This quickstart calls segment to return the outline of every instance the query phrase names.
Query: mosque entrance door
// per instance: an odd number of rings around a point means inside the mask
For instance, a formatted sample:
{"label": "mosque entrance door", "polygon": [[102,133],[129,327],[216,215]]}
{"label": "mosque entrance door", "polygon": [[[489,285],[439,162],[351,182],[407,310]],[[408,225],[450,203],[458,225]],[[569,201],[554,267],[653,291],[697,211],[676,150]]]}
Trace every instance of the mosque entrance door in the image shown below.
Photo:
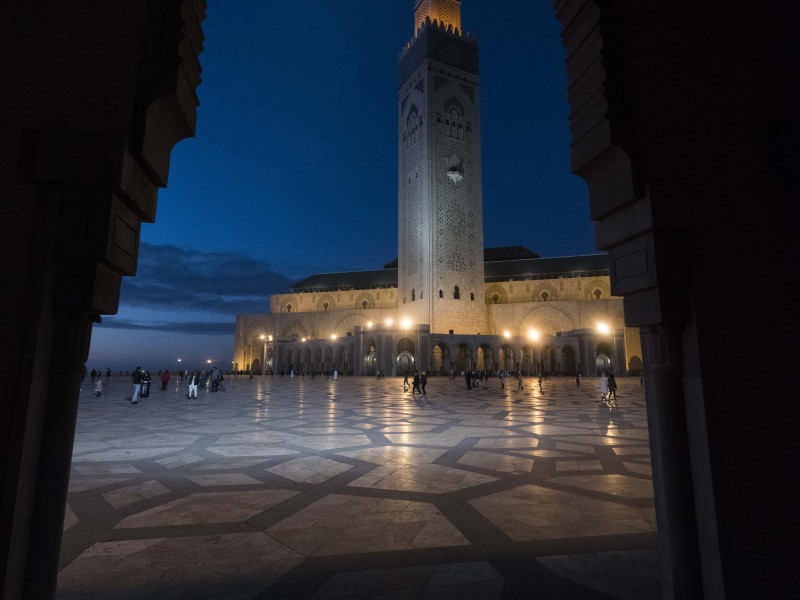
{"label": "mosque entrance door", "polygon": [[400,374],[407,372],[413,372],[414,368],[414,357],[410,352],[404,351],[398,355],[397,360],[397,373]]}
{"label": "mosque entrance door", "polygon": [[604,372],[609,373],[611,372],[612,363],[610,358],[604,354],[599,354],[596,358],[595,364],[599,375]]}

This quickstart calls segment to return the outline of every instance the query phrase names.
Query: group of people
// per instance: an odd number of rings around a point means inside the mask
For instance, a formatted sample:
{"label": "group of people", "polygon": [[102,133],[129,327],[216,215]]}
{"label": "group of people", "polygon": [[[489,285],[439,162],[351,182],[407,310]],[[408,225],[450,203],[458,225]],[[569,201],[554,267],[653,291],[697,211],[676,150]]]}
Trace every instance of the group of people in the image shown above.
{"label": "group of people", "polygon": [[617,385],[613,372],[609,373],[607,376],[605,372],[600,375],[600,384],[601,400],[598,404],[602,406],[612,407],[612,399],[613,401],[613,406],[618,408],[616,395]]}
{"label": "group of people", "polygon": [[[188,392],[186,398],[197,398],[198,389],[204,389],[210,381],[210,392],[216,392],[221,389],[226,391],[221,382],[225,380],[221,371],[215,367],[208,374],[205,369],[199,372],[195,370],[191,374],[180,371],[178,375],[178,380],[186,380],[188,384]],[[136,367],[131,376],[131,382],[133,386],[133,392],[130,404],[138,404],[139,399],[149,397],[152,378],[149,372],[144,370],[140,367]],[[95,384],[96,397],[100,397],[103,389],[103,383],[98,372],[93,371],[93,380]],[[160,374],[161,390],[165,391],[171,379],[171,372],[167,369]]]}
{"label": "group of people", "polygon": [[[422,395],[427,395],[426,389],[429,373],[424,370],[420,375],[420,371],[415,371],[412,380],[411,385],[412,395],[418,392]],[[409,385],[408,376],[409,378],[409,373],[407,370],[404,374],[403,387],[404,392],[408,391]]]}

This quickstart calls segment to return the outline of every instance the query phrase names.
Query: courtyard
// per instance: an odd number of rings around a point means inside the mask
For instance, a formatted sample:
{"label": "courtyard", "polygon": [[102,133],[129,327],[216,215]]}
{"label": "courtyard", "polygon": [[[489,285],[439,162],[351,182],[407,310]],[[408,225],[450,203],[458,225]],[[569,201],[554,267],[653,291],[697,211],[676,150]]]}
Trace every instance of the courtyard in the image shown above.
{"label": "courtyard", "polygon": [[82,389],[62,547],[58,599],[265,599],[450,598],[643,599],[660,597],[655,549],[656,531],[645,401],[639,378],[619,378],[618,408],[600,407],[597,378],[552,378],[539,387],[534,379],[525,379],[522,391],[511,378],[503,390],[497,378],[468,391],[463,378],[431,377],[424,397],[403,391],[401,378],[343,377],[331,382],[322,377],[225,378],[225,392],[202,391],[197,399],[186,400],[186,386],[173,380],[163,392],[155,376],[150,396],[131,406],[129,378],[116,376],[99,399],[87,379]]}

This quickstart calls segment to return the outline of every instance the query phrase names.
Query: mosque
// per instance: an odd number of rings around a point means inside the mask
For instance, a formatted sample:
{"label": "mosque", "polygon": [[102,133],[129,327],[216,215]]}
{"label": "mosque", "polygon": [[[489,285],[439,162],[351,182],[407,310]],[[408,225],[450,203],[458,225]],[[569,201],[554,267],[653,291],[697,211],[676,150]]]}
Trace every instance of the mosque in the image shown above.
{"label": "mosque", "polygon": [[459,0],[418,0],[415,5],[415,35],[400,53],[398,107],[398,258],[377,270],[312,275],[292,286],[291,292],[270,296],[268,313],[237,315],[232,368],[256,371],[337,371],[356,375],[397,374],[420,369],[440,373],[474,370],[593,375],[600,371],[639,374],[642,368],[639,328],[624,327],[623,298],[612,296],[607,254],[546,258],[522,246],[483,248],[483,227],[479,85],[479,52],[477,40],[461,29]]}

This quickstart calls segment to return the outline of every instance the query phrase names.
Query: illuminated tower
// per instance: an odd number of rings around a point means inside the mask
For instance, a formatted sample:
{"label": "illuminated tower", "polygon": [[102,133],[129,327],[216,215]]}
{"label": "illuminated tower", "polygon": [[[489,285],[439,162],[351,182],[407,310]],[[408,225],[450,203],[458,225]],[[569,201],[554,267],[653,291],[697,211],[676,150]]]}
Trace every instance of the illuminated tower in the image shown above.
{"label": "illuminated tower", "polygon": [[445,26],[453,25],[453,28],[461,29],[460,10],[461,0],[416,0],[414,12],[415,20],[415,30],[425,23],[427,19],[434,21],[444,22]]}
{"label": "illuminated tower", "polygon": [[398,148],[399,180],[398,316],[410,318],[416,324],[430,324],[432,333],[446,333],[451,329],[460,334],[486,332],[485,319],[480,135],[478,41],[460,31],[460,2],[456,0],[417,0],[415,7],[416,34],[400,55]]}

